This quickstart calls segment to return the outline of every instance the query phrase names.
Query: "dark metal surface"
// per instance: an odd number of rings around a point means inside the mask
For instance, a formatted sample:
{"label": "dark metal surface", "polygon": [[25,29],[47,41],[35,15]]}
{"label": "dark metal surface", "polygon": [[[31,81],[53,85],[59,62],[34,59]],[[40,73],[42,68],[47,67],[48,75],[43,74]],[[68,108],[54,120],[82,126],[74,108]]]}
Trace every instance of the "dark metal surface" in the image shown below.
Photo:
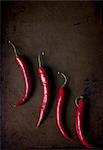
{"label": "dark metal surface", "polygon": [[[90,105],[89,110],[89,117],[87,118],[88,126],[88,132],[86,132],[96,145],[101,146],[103,145],[103,34],[102,25],[103,27],[102,18],[102,3],[86,2],[2,2],[2,70],[1,74],[2,92],[2,150],[15,150],[13,149],[21,150],[25,150],[41,148],[78,148],[83,147],[77,137],[75,129],[75,119],[76,107],[73,100],[75,96],[84,94],[88,99]],[[40,81],[39,82],[38,71],[37,56],[41,51],[45,51],[44,64],[49,67],[49,72],[53,86],[52,92],[53,96],[52,95],[50,110],[45,120],[42,124],[39,129],[35,128],[41,104],[42,93],[42,89]],[[21,53],[26,56],[30,63],[32,73],[34,90],[29,102],[19,108],[13,108],[13,105],[22,97],[24,90],[24,83],[22,75],[19,68],[16,63],[14,55],[11,47],[8,43],[9,40],[13,41],[20,50]],[[71,143],[64,139],[61,135],[56,124],[56,107],[59,87],[63,81],[57,74],[58,70],[63,72],[70,78],[70,82],[68,82],[68,98],[66,101],[66,109],[65,113],[67,128],[71,135],[75,138],[75,142]]]}

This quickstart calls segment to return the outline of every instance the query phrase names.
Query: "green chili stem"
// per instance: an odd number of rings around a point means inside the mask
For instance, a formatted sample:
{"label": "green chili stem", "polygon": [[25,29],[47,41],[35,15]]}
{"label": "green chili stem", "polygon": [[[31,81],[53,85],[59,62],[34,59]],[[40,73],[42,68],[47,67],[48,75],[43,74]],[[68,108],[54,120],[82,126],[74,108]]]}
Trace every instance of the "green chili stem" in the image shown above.
{"label": "green chili stem", "polygon": [[41,60],[40,55],[38,55],[38,59],[39,69],[41,66]]}
{"label": "green chili stem", "polygon": [[75,104],[78,108],[78,102],[79,100],[85,98],[82,96],[77,96],[75,99]]}
{"label": "green chili stem", "polygon": [[64,79],[64,84],[63,82],[62,87],[66,87],[65,86],[67,82],[67,78],[64,73],[60,72],[62,73],[59,72],[57,73],[62,75]]}
{"label": "green chili stem", "polygon": [[42,56],[46,53],[42,52],[41,53],[39,56],[38,54],[38,60],[39,68],[42,67],[41,56],[42,55]]}
{"label": "green chili stem", "polygon": [[9,42],[13,48],[14,53],[16,57],[18,56],[16,48],[14,44],[10,41]]}

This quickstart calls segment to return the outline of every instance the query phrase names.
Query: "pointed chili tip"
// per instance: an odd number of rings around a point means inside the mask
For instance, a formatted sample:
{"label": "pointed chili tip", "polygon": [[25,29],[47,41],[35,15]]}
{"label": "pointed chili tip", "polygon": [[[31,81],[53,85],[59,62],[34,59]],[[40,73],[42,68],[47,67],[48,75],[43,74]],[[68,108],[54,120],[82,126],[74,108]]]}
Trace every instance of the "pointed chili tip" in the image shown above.
{"label": "pointed chili tip", "polygon": [[16,107],[16,108],[20,106],[18,104],[14,106]]}
{"label": "pointed chili tip", "polygon": [[38,128],[40,127],[36,125],[36,128]]}
{"label": "pointed chili tip", "polygon": [[36,128],[39,128],[40,124],[41,123],[37,123]]}
{"label": "pointed chili tip", "polygon": [[15,106],[16,108],[22,105],[23,103],[21,101],[19,104],[18,102]]}

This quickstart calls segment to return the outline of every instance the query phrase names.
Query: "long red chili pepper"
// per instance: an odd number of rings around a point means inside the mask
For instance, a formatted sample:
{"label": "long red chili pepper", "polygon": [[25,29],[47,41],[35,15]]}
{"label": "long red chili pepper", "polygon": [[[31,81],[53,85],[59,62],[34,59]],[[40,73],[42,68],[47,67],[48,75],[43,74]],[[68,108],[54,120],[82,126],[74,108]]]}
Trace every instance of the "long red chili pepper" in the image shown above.
{"label": "long red chili pepper", "polygon": [[[77,107],[76,118],[76,128],[77,134],[81,142],[85,147],[90,148],[94,148],[93,145],[88,143],[85,137],[83,129],[84,118],[85,112],[86,100],[82,97],[84,96],[79,96],[81,97],[76,97],[75,102],[75,103],[78,108]],[[79,103],[78,105],[78,101],[79,99]]]}
{"label": "long red chili pepper", "polygon": [[36,127],[37,129],[39,127],[45,116],[45,114],[47,109],[50,96],[50,86],[47,73],[44,67],[42,67],[41,60],[41,55],[44,55],[44,52],[42,52],[38,57],[39,68],[38,71],[42,84],[43,89],[42,104],[39,117]]}
{"label": "long red chili pepper", "polygon": [[[59,90],[59,94],[57,106],[56,119],[57,117],[57,124],[60,131],[65,138],[71,142],[75,141],[70,137],[69,136],[66,131],[63,125],[62,115],[63,113],[63,108],[65,97],[66,92],[65,88],[66,82],[67,84],[67,79],[65,75],[62,73],[61,74],[64,78],[65,80],[63,84],[60,88]],[[59,75],[59,72],[58,73]]]}
{"label": "long red chili pepper", "polygon": [[13,48],[16,59],[17,62],[20,67],[24,78],[25,84],[25,94],[24,95],[15,106],[17,107],[24,104],[27,100],[28,102],[28,98],[29,99],[32,87],[31,83],[31,79],[30,75],[29,70],[25,61],[18,53],[18,52],[15,47],[13,43],[10,41],[9,42]]}

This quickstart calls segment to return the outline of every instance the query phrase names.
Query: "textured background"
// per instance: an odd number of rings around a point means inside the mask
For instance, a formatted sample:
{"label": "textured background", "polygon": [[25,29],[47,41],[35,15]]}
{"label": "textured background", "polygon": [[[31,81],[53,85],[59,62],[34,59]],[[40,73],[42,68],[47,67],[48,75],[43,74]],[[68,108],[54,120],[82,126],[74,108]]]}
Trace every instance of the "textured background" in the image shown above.
{"label": "textured background", "polygon": [[[25,150],[37,148],[78,148],[83,147],[77,137],[75,129],[75,118],[76,108],[74,104],[73,97],[83,94],[87,97],[90,105],[89,109],[88,126],[87,125],[88,133],[86,132],[92,139],[95,144],[99,146],[103,146],[103,28],[102,30],[103,22],[103,13],[102,9],[103,3],[89,2],[2,2],[2,49],[1,53],[2,59],[1,86],[2,84],[2,149],[19,150]],[[44,64],[49,67],[50,78],[53,84],[52,97],[50,105],[50,110],[45,120],[42,124],[39,129],[34,128],[37,121],[41,104],[42,90],[41,84],[38,75],[38,71],[37,56],[41,51],[45,51]],[[9,39],[15,44],[22,54],[26,56],[30,64],[33,81],[34,90],[29,102],[17,109],[13,108],[13,104],[17,103],[22,96],[24,91],[24,83],[22,75],[19,68],[16,63],[12,48],[8,43]],[[64,113],[68,130],[75,139],[75,143],[70,143],[61,136],[56,124],[56,107],[58,94],[58,90],[63,81],[63,79],[57,75],[58,70],[64,72],[70,80],[68,83],[68,99],[66,99],[66,108]]]}

